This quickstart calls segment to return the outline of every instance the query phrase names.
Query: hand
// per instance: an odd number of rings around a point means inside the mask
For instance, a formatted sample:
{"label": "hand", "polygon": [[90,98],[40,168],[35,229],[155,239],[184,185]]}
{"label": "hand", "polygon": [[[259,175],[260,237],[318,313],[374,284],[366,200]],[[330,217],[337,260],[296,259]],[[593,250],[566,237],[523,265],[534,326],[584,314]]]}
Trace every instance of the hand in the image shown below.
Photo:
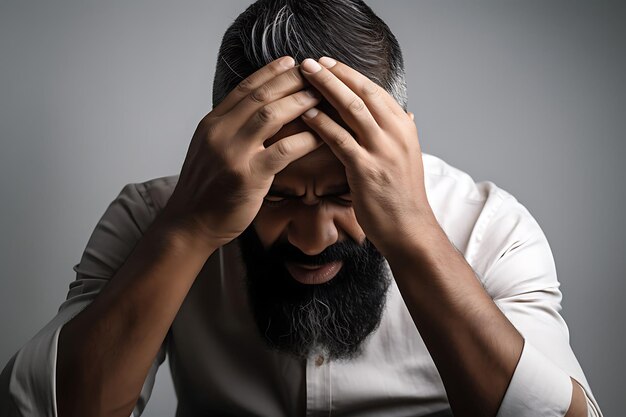
{"label": "hand", "polygon": [[405,238],[418,234],[419,219],[432,221],[434,217],[426,196],[422,158],[418,137],[412,114],[406,113],[396,101],[382,88],[352,68],[328,58],[321,58],[319,62],[326,66],[315,66],[315,61],[306,59],[300,67],[305,78],[323,95],[353,132],[354,136],[325,113],[314,107],[301,117],[328,145],[345,167],[356,217],[369,240],[386,256]]}
{"label": "hand", "polygon": [[256,216],[276,174],[291,162],[314,150],[324,143],[309,132],[303,132],[280,139],[266,148],[263,143],[273,136],[286,124],[320,101],[320,97],[310,90],[303,90],[306,83],[290,57],[284,57],[265,66],[244,80],[216,107],[201,120],[193,136],[176,186],[162,214],[165,224],[173,225],[177,232],[206,241],[213,250],[239,236]]}

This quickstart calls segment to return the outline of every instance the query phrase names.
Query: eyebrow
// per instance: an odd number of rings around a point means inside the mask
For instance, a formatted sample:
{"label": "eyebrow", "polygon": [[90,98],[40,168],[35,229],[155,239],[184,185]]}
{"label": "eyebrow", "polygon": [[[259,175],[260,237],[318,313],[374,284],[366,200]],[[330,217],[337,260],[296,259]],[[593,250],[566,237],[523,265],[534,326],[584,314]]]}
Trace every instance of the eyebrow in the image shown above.
{"label": "eyebrow", "polygon": [[[302,197],[305,195],[298,195],[295,189],[289,187],[272,185],[268,191],[268,195],[279,197],[288,198],[298,197]],[[333,196],[338,196],[350,193],[350,189],[348,183],[341,183],[343,184],[338,184],[327,187],[325,194],[321,195],[316,195],[316,197]]]}

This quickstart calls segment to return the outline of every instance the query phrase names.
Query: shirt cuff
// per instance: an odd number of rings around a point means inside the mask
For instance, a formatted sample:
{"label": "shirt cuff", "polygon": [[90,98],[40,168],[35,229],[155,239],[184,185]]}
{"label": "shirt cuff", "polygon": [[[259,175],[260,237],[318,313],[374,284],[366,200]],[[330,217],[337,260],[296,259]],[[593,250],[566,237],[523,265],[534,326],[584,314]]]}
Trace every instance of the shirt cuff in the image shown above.
{"label": "shirt cuff", "polygon": [[570,405],[572,393],[572,383],[569,375],[547,358],[525,339],[522,353],[496,417],[564,417]]}

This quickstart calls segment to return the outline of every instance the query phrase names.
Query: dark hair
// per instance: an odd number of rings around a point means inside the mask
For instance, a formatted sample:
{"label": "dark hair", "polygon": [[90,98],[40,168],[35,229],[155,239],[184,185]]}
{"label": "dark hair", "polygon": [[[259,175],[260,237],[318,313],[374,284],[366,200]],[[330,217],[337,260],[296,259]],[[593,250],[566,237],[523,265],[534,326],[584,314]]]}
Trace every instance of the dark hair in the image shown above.
{"label": "dark hair", "polygon": [[406,111],[407,99],[403,58],[398,42],[386,24],[362,0],[258,0],[244,11],[225,32],[218,55],[213,88],[213,106],[217,105],[238,83],[258,69],[281,56],[290,55],[299,63],[306,58],[332,57],[352,67],[365,75],[389,92]]}

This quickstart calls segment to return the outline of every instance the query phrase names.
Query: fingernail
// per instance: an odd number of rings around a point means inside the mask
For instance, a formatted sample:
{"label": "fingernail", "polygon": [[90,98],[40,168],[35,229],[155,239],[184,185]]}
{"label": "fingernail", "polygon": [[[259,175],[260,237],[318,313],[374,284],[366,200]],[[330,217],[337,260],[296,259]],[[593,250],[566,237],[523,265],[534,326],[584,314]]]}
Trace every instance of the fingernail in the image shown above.
{"label": "fingernail", "polygon": [[304,112],[302,116],[307,119],[310,119],[316,116],[319,112],[316,108],[313,107],[305,112]]}
{"label": "fingernail", "polygon": [[306,58],[302,63],[301,66],[304,71],[310,73],[315,73],[321,70],[322,68],[316,61],[310,58]]}
{"label": "fingernail", "polygon": [[290,68],[294,67],[295,63],[295,61],[292,57],[288,56],[283,58],[279,61],[280,65],[286,68]]}
{"label": "fingernail", "polygon": [[336,66],[337,61],[329,57],[323,57],[318,60],[318,61],[320,64],[327,68],[332,68],[335,64]]}

